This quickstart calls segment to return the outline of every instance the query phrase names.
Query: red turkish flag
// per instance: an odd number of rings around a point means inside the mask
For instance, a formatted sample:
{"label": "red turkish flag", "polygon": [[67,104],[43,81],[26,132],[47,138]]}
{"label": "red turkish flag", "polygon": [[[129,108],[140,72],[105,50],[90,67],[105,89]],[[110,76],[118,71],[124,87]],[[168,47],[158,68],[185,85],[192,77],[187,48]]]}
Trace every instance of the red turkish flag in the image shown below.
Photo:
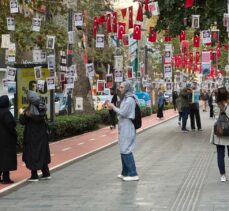
{"label": "red turkish flag", "polygon": [[189,41],[185,40],[184,39],[181,43],[181,52],[184,54],[188,54],[189,52]]}
{"label": "red turkish flag", "polygon": [[148,3],[149,5],[149,0],[146,0],[145,3],[145,11],[149,11],[149,6]]}
{"label": "red turkish flag", "polygon": [[133,35],[133,39],[138,40],[142,39],[141,38],[141,25],[137,24],[134,24],[134,30]]}
{"label": "red turkish flag", "polygon": [[189,62],[192,63],[193,61],[193,52],[190,52],[189,55]]}
{"label": "red turkish flag", "polygon": [[156,42],[157,37],[157,33],[154,31],[154,27],[150,27],[149,30],[149,34],[148,41],[152,42]]}
{"label": "red turkish flag", "polygon": [[113,12],[112,15],[112,30],[115,34],[117,31],[117,12]]}
{"label": "red turkish flag", "polygon": [[185,2],[185,6],[186,8],[191,7],[193,6],[194,0],[186,0]]}
{"label": "red turkish flag", "polygon": [[210,56],[210,60],[213,60],[213,55],[212,51],[214,50],[210,49],[209,48]]}
{"label": "red turkish flag", "polygon": [[98,23],[100,25],[102,25],[105,21],[106,23],[106,19],[104,15],[102,16],[100,16]]}
{"label": "red turkish flag", "polygon": [[94,22],[93,31],[93,35],[96,36],[97,30],[97,26],[98,22],[97,17],[94,17]]}
{"label": "red turkish flag", "polygon": [[186,35],[185,31],[181,31],[180,36],[180,43],[181,41],[186,39]]}
{"label": "red turkish flag", "polygon": [[187,62],[184,60],[182,62],[182,68],[185,69],[186,67]]}
{"label": "red turkish flag", "polygon": [[175,56],[176,68],[179,68],[181,64],[182,60],[182,58],[181,54],[179,54]]}
{"label": "red turkish flag", "polygon": [[126,33],[126,28],[125,30],[126,24],[125,23],[119,22],[118,25],[118,39],[122,39],[122,35]]}
{"label": "red turkish flag", "polygon": [[194,37],[193,42],[193,46],[196,47],[200,47],[200,36],[196,34]]}
{"label": "red turkish flag", "polygon": [[197,64],[199,61],[200,54],[199,56],[199,54],[201,53],[197,52],[196,51],[195,60]]}
{"label": "red turkish flag", "polygon": [[217,47],[216,50],[217,58],[220,58],[221,56],[221,54],[220,47]]}
{"label": "red turkish flag", "polygon": [[122,17],[124,19],[126,15],[127,11],[127,8],[123,8],[125,9],[121,9]]}
{"label": "red turkish flag", "polygon": [[201,75],[202,71],[202,65],[199,65],[199,72]]}
{"label": "red turkish flag", "polygon": [[106,27],[107,29],[107,33],[111,33],[112,32],[111,25],[111,14],[107,14],[106,22],[107,26]]}
{"label": "red turkish flag", "polygon": [[198,69],[197,63],[194,64],[194,69],[193,69],[195,73]]}
{"label": "red turkish flag", "polygon": [[140,2],[139,5],[136,19],[137,21],[141,21],[142,23],[143,19],[143,10],[142,5]]}
{"label": "red turkish flag", "polygon": [[165,35],[164,38],[164,42],[170,42],[172,40],[171,36],[167,35]]}
{"label": "red turkish flag", "polygon": [[224,49],[227,50],[229,49],[229,45],[228,44],[224,44]]}
{"label": "red turkish flag", "polygon": [[129,29],[132,28],[133,28],[133,6],[130,6],[129,9]]}
{"label": "red turkish flag", "polygon": [[189,71],[191,71],[192,67],[192,63],[189,63],[188,66]]}

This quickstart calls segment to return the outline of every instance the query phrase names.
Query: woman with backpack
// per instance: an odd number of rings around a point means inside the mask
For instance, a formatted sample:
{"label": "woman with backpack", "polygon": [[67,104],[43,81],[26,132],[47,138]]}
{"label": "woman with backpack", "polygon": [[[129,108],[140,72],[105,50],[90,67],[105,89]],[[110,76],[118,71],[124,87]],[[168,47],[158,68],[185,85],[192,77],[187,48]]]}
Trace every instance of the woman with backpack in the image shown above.
{"label": "woman with backpack", "polygon": [[[229,155],[229,137],[227,136],[219,136],[214,134],[214,128],[213,126],[210,143],[211,141],[211,143],[216,145],[217,153],[217,160],[219,171],[221,175],[220,179],[222,183],[223,182],[226,182],[227,178],[225,172],[225,160],[224,162],[225,154],[225,147],[227,147],[228,157]],[[229,93],[226,89],[226,87],[221,87],[220,89],[219,87],[216,93],[216,101],[218,108],[218,113],[216,116],[217,120],[218,119],[220,114],[226,114],[228,118],[229,116]]]}
{"label": "woman with backpack", "polygon": [[122,82],[120,86],[119,85],[120,92],[123,97],[120,105],[120,109],[113,104],[109,102],[107,102],[107,104],[108,108],[113,109],[118,115],[119,122],[118,126],[119,136],[119,144],[121,157],[122,167],[122,171],[120,175],[117,177],[125,181],[135,181],[139,180],[138,174],[137,174],[133,152],[136,142],[136,130],[134,125],[132,121],[135,117],[135,109],[137,101],[136,97],[133,93],[133,87],[131,83],[132,82],[126,81]]}
{"label": "woman with backpack", "polygon": [[[27,168],[31,170],[31,177],[27,180],[33,182],[39,181],[39,179],[43,180],[47,180],[51,179],[48,164],[51,162],[49,144],[49,137],[47,125],[46,120],[46,108],[45,104],[41,102],[39,95],[36,92],[28,90],[27,97],[29,105],[21,115],[20,114],[19,120],[21,124],[25,126],[24,128],[23,147],[23,154],[22,158],[25,163]],[[37,173],[38,169],[42,171],[42,177],[39,178]]]}

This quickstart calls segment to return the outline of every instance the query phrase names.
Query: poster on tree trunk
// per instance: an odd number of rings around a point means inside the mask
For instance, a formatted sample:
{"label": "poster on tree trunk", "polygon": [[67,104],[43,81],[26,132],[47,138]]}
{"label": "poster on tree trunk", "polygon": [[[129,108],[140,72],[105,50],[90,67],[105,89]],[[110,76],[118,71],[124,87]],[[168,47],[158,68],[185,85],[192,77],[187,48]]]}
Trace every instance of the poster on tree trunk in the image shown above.
{"label": "poster on tree trunk", "polygon": [[82,13],[74,13],[74,19],[76,28],[77,26],[81,26],[79,27],[83,26],[83,17]]}
{"label": "poster on tree trunk", "polygon": [[205,30],[203,31],[202,32],[202,43],[204,44],[211,43],[211,31],[209,30]]}
{"label": "poster on tree trunk", "polygon": [[14,18],[10,17],[7,17],[7,30],[10,31],[14,31],[15,29],[15,23]]}
{"label": "poster on tree trunk", "polygon": [[41,23],[41,19],[39,18],[33,18],[32,23],[32,31],[36,32],[40,32]]}
{"label": "poster on tree trunk", "polygon": [[47,89],[50,90],[54,90],[55,88],[55,77],[50,77],[46,78],[47,85]]}
{"label": "poster on tree trunk", "polygon": [[1,48],[4,48],[8,49],[10,44],[10,34],[2,34],[2,37]]}
{"label": "poster on tree trunk", "polygon": [[131,66],[127,66],[127,79],[131,80],[132,78],[133,80],[133,67]]}
{"label": "poster on tree trunk", "polygon": [[16,0],[10,0],[10,13],[18,13],[19,11],[18,1]]}
{"label": "poster on tree trunk", "polygon": [[96,34],[96,47],[99,48],[104,48],[104,34]]}
{"label": "poster on tree trunk", "polygon": [[192,15],[192,28],[199,28],[199,19],[200,15]]}
{"label": "poster on tree trunk", "polygon": [[14,81],[16,76],[16,68],[11,67],[7,67],[7,73],[6,78],[10,81]]}
{"label": "poster on tree trunk", "polygon": [[97,92],[104,92],[105,86],[105,80],[97,80]]}
{"label": "poster on tree trunk", "polygon": [[109,88],[113,87],[113,75],[111,74],[106,74],[106,88]]}
{"label": "poster on tree trunk", "polygon": [[75,110],[77,110],[80,111],[78,110],[82,111],[83,109],[83,97],[76,97],[76,103]]}
{"label": "poster on tree trunk", "polygon": [[95,75],[94,71],[94,67],[93,63],[89,63],[87,64],[86,65],[86,74],[88,78],[90,78],[94,77],[94,73]]}
{"label": "poster on tree trunk", "polygon": [[171,78],[172,76],[172,65],[170,64],[164,64],[164,78]]}

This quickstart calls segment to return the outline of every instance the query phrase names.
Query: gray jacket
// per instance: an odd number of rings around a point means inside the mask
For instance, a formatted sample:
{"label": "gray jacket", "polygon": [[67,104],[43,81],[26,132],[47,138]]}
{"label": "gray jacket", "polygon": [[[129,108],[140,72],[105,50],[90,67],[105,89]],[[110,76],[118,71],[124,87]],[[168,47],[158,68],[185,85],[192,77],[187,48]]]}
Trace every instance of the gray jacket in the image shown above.
{"label": "gray jacket", "polygon": [[119,121],[118,127],[119,135],[119,145],[121,154],[128,154],[132,152],[134,150],[136,142],[136,131],[134,126],[131,120],[132,119],[135,117],[135,104],[136,106],[135,100],[131,97],[127,97],[125,96],[120,105],[120,108],[115,107],[113,111],[117,112]]}

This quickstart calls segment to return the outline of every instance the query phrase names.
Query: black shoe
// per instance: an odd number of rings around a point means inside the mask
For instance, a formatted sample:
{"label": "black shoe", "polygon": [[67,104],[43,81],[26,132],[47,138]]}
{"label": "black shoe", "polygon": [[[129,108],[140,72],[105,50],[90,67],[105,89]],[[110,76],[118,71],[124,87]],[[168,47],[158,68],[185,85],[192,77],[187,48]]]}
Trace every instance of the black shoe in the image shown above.
{"label": "black shoe", "polygon": [[15,182],[9,179],[7,180],[2,180],[1,183],[4,184],[11,184]]}

